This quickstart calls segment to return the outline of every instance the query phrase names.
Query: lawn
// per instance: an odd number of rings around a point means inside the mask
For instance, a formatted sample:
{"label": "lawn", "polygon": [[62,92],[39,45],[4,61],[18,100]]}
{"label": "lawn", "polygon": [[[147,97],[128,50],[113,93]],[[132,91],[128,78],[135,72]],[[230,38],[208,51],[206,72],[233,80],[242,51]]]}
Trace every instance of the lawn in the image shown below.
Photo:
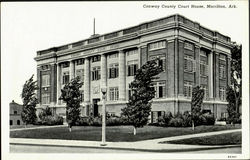
{"label": "lawn", "polygon": [[193,138],[178,140],[162,142],[163,143],[180,144],[197,145],[228,145],[241,144],[242,142],[242,133],[240,132],[233,132],[235,133],[230,133],[217,135],[201,137]]}
{"label": "lawn", "polygon": [[[131,142],[135,141],[151,139],[167,137],[182,135],[199,133],[231,129],[241,128],[241,125],[232,126],[228,125],[226,126],[200,126],[196,127],[194,131],[192,131],[191,127],[184,128],[166,127],[146,126],[142,128],[138,128],[136,137],[133,134],[133,126],[112,126],[106,128],[106,140],[112,142]],[[101,141],[101,127],[83,126],[74,126],[71,133],[69,132],[67,127],[48,128],[40,129],[26,130],[14,131],[10,131],[10,138],[26,138],[49,139],[54,139],[77,140]]]}

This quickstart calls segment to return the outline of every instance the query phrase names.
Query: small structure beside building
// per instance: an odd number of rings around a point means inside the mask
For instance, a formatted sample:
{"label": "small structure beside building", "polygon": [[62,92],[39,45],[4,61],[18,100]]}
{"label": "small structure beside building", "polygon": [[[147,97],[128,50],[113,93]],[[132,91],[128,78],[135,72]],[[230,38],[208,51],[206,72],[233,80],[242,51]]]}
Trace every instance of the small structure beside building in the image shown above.
{"label": "small structure beside building", "polygon": [[23,122],[21,118],[21,114],[23,106],[15,102],[14,101],[13,99],[12,101],[9,105],[10,108],[9,109],[10,119],[9,124],[10,126],[15,125],[23,125]]}

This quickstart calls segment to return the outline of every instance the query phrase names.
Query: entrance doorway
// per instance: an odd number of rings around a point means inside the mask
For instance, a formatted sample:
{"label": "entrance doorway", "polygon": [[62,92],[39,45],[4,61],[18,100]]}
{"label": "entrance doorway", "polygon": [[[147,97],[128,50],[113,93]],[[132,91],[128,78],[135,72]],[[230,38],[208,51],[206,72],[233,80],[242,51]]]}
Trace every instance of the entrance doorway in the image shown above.
{"label": "entrance doorway", "polygon": [[94,117],[98,116],[98,102],[101,100],[99,99],[93,99],[93,111]]}

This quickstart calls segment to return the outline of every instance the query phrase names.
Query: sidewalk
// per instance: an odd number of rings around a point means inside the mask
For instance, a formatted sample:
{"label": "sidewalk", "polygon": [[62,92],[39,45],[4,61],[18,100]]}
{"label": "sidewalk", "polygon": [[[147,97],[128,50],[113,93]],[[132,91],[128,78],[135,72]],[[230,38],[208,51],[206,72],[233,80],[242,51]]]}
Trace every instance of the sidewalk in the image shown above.
{"label": "sidewalk", "polygon": [[88,141],[66,140],[44,139],[39,139],[17,138],[10,138],[10,144],[34,145],[55,146],[79,147],[88,148],[102,148],[111,149],[132,150],[144,151],[159,152],[169,152],[190,151],[203,150],[212,149],[223,148],[236,147],[241,145],[219,145],[215,146],[201,145],[192,145],[170,144],[166,144],[168,143],[162,144],[158,142],[183,139],[190,138],[215,135],[227,133],[239,132],[242,130],[240,129],[235,129],[233,130],[219,131],[213,132],[203,133],[188,135],[179,136],[163,138],[151,140],[146,140],[134,142],[108,142],[107,141],[106,146],[100,146],[101,142],[99,141]]}
{"label": "sidewalk", "polygon": [[34,126],[26,128],[20,128],[10,129],[10,131],[13,131],[26,130],[40,129],[49,128],[55,128],[60,127],[67,126],[67,124],[62,124],[64,125],[60,125],[48,126]]}

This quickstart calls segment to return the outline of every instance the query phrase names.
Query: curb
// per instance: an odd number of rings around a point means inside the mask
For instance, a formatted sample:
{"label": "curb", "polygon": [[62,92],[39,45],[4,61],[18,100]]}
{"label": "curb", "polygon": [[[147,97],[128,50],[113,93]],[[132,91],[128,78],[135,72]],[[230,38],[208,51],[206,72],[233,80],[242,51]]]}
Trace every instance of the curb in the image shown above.
{"label": "curb", "polygon": [[13,142],[9,144],[12,145],[20,145],[37,146],[42,146],[59,147],[66,147],[83,148],[87,148],[102,149],[106,149],[123,150],[137,151],[152,152],[160,152],[158,153],[165,152],[184,152],[197,151],[206,150],[217,149],[230,148],[241,147],[241,145],[228,145],[220,146],[202,147],[193,148],[171,149],[149,149],[131,148],[116,147],[102,146],[98,146],[100,147],[94,146],[83,146],[67,145],[61,144],[63,145],[49,144],[37,144],[21,143],[17,143]]}

